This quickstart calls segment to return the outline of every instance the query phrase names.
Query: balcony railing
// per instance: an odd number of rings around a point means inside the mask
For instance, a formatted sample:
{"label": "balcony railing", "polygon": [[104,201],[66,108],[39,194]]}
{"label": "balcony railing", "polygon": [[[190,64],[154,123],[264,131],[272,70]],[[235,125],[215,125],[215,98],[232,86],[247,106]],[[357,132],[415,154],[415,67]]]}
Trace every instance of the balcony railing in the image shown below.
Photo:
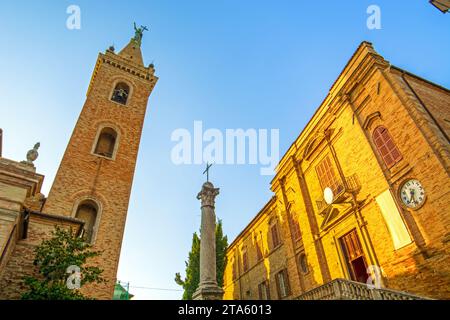
{"label": "balcony railing", "polygon": [[384,288],[378,289],[375,288],[371,289],[367,284],[343,279],[336,279],[321,286],[311,290],[297,297],[298,300],[429,300],[429,298],[422,297],[404,292]]}
{"label": "balcony railing", "polygon": [[[333,186],[331,186],[334,191],[334,203],[339,203],[344,197],[350,193],[357,193],[360,189],[362,187],[356,174],[350,175],[352,176],[345,177],[345,184],[340,180]],[[320,200],[316,200],[316,206],[320,214],[329,206],[321,196]]]}

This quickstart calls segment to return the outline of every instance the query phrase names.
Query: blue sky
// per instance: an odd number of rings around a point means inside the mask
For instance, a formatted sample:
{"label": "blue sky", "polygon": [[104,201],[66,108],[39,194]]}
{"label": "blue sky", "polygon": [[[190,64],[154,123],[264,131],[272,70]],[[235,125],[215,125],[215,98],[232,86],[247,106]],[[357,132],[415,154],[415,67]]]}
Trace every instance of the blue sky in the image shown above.
{"label": "blue sky", "polygon": [[[200,226],[200,207],[196,196],[204,180],[202,165],[174,165],[169,157],[174,144],[169,138],[176,128],[193,129],[194,120],[202,120],[204,128],[280,129],[280,156],[290,146],[326,95],[332,84],[361,41],[372,41],[376,50],[392,63],[446,87],[450,87],[450,14],[443,15],[425,0],[284,1],[99,1],[18,1],[2,3],[0,14],[0,94],[0,127],[4,129],[4,157],[23,161],[26,153],[37,141],[41,141],[40,156],[36,163],[38,172],[46,175],[43,191],[47,194],[84,101],[87,87],[98,54],[112,44],[120,50],[133,35],[133,21],[149,26],[150,31],[144,34],[142,50],[146,64],[154,62],[159,80],[151,96],[146,117],[130,203],[118,275],[120,280],[130,282],[132,292],[140,299],[179,299],[182,292],[138,288],[180,289],[173,281],[175,272],[182,271],[191,243],[192,234]],[[217,199],[216,210],[231,241],[271,197],[269,186],[272,176],[261,176],[258,165],[223,165],[212,167],[211,180],[222,190]],[[81,7],[81,30],[66,29],[67,8],[71,3]],[[381,30],[370,30],[366,27],[367,7],[376,3],[381,9]]]}

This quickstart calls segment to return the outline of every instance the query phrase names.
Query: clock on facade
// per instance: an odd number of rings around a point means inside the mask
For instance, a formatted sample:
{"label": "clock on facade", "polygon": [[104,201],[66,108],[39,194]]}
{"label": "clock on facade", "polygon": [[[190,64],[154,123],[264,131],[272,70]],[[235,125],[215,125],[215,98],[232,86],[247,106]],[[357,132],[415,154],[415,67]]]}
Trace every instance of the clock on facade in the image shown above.
{"label": "clock on facade", "polygon": [[404,205],[412,209],[416,209],[420,208],[423,204],[425,200],[426,194],[425,196],[425,191],[422,185],[418,180],[414,179],[409,179],[404,182],[401,187],[400,192],[400,197]]}

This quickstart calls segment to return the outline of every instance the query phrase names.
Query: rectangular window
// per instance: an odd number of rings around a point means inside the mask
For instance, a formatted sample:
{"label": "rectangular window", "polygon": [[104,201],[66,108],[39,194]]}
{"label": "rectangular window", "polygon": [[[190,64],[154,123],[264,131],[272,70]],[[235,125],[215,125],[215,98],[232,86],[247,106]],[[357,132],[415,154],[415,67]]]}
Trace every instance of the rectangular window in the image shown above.
{"label": "rectangular window", "polygon": [[244,248],[242,254],[243,268],[243,272],[245,272],[249,269],[248,256],[247,250],[248,249]]}
{"label": "rectangular window", "polygon": [[276,281],[279,299],[285,298],[286,297],[290,295],[290,291],[288,275],[286,268],[276,274]]}
{"label": "rectangular window", "polygon": [[255,247],[256,251],[257,261],[259,261],[263,259],[262,246],[262,241],[260,240],[255,242]]}
{"label": "rectangular window", "polygon": [[410,236],[406,226],[402,218],[397,206],[389,189],[388,189],[376,197],[376,201],[380,207],[382,215],[385,221],[391,236],[393,243],[395,249],[398,249],[412,242],[412,240]]}
{"label": "rectangular window", "polygon": [[291,216],[290,218],[292,229],[292,237],[294,241],[299,241],[301,238],[301,233],[299,225],[299,223],[296,218]]}
{"label": "rectangular window", "polygon": [[334,170],[329,156],[327,156],[317,165],[316,170],[322,189],[328,187],[332,189],[334,194],[336,195],[343,191],[343,186],[341,182],[337,177]]}
{"label": "rectangular window", "polygon": [[259,297],[260,300],[270,300],[270,287],[269,282],[270,281],[266,280],[264,281],[258,285]]}
{"label": "rectangular window", "polygon": [[274,223],[271,227],[272,242],[273,248],[275,248],[280,245],[281,242],[280,241],[278,229],[278,224],[276,223]]}
{"label": "rectangular window", "polygon": [[236,261],[233,261],[232,264],[232,274],[233,280],[236,280],[237,278],[237,265]]}

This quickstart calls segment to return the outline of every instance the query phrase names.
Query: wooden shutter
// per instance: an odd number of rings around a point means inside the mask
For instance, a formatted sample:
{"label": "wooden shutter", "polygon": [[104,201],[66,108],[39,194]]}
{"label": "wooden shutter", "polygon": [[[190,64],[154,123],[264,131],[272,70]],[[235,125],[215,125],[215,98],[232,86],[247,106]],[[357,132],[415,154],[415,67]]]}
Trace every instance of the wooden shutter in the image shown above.
{"label": "wooden shutter", "polygon": [[343,244],[344,244],[349,261],[352,261],[357,258],[363,255],[363,253],[357,234],[356,230],[353,230],[353,231],[342,237]]}
{"label": "wooden shutter", "polygon": [[343,187],[337,178],[329,156],[327,156],[322,160],[316,168],[316,171],[318,175],[319,181],[323,189],[330,187],[336,195],[342,191]]}
{"label": "wooden shutter", "polygon": [[248,264],[248,256],[247,249],[244,249],[242,256],[243,262],[243,270],[244,272],[248,270],[249,265]]}
{"label": "wooden shutter", "polygon": [[291,217],[290,217],[292,229],[292,237],[294,241],[296,241],[300,240],[301,236],[301,232],[300,230],[299,223],[295,218]]}
{"label": "wooden shutter", "polygon": [[260,261],[263,257],[261,245],[261,241],[256,241],[256,245],[255,243],[256,249],[257,261]]}
{"label": "wooden shutter", "polygon": [[259,297],[260,300],[270,300],[270,290],[269,281],[267,280],[266,280],[258,285]]}
{"label": "wooden shutter", "polygon": [[270,300],[271,299],[270,290],[270,284],[269,280],[266,280],[265,283],[265,288],[266,292],[267,300]]}
{"label": "wooden shutter", "polygon": [[292,293],[291,292],[290,286],[288,273],[287,269],[284,269],[283,272],[284,282],[286,290],[286,296],[288,296]]}
{"label": "wooden shutter", "polygon": [[262,291],[262,284],[261,282],[258,286],[259,298],[259,300],[263,300]]}
{"label": "wooden shutter", "polygon": [[275,276],[277,292],[278,296],[279,299],[283,298],[282,297],[280,285],[280,280],[279,278],[281,274],[279,273],[278,272]]}
{"label": "wooden shutter", "polygon": [[271,226],[272,241],[273,243],[273,248],[277,247],[280,243],[278,231],[278,224],[276,223]]}
{"label": "wooden shutter", "polygon": [[373,137],[374,142],[380,155],[388,168],[392,167],[395,163],[399,162],[402,158],[401,154],[394,142],[387,129],[383,126],[379,126],[374,130]]}

